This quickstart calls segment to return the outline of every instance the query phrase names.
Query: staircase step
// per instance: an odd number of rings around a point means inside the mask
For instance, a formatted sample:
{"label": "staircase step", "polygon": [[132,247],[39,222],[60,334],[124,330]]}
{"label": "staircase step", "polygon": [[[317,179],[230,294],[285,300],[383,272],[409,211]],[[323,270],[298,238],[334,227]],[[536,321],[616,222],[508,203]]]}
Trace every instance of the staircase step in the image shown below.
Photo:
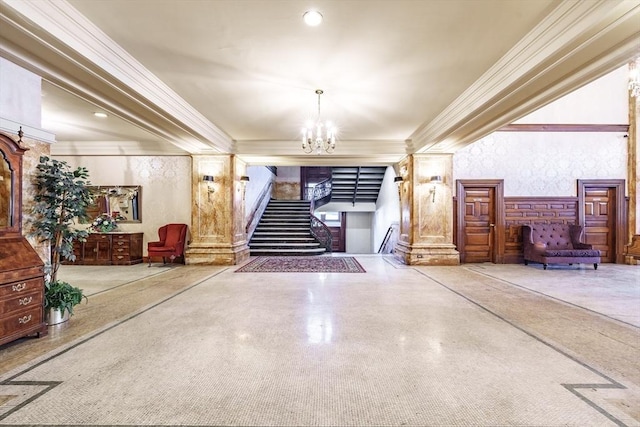
{"label": "staircase step", "polygon": [[251,256],[277,256],[281,255],[292,256],[320,255],[326,252],[326,248],[317,248],[313,249],[265,249],[251,250]]}
{"label": "staircase step", "polygon": [[276,200],[272,199],[267,206],[253,234],[249,246],[251,256],[261,255],[265,256],[284,255],[319,255],[326,251],[311,234],[310,229],[311,222],[309,201]]}
{"label": "staircase step", "polygon": [[293,243],[289,242],[271,243],[256,243],[252,242],[249,246],[251,250],[255,248],[258,249],[266,248],[277,249],[285,248],[307,249],[311,249],[320,247],[320,243]]}

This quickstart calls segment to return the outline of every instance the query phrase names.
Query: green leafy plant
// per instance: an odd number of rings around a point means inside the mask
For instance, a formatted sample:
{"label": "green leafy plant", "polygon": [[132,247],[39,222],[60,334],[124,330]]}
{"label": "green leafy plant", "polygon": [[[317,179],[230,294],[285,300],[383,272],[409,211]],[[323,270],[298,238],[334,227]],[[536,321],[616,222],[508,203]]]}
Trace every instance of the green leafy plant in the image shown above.
{"label": "green leafy plant", "polygon": [[49,282],[45,284],[45,298],[44,303],[45,309],[56,309],[60,311],[62,316],[68,311],[70,316],[73,315],[73,307],[81,303],[83,299],[87,300],[87,298],[84,294],[82,289],[75,287],[64,281],[57,280],[54,282]]}
{"label": "green leafy plant", "polygon": [[74,261],[73,244],[74,240],[85,241],[89,231],[74,228],[75,220],[88,221],[86,210],[93,200],[88,188],[90,184],[88,170],[82,166],[74,170],[65,162],[52,159],[46,156],[41,156],[37,166],[34,180],[35,192],[29,234],[42,242],[49,242],[50,250],[49,275],[46,280],[47,287],[57,283],[57,273],[62,259]]}

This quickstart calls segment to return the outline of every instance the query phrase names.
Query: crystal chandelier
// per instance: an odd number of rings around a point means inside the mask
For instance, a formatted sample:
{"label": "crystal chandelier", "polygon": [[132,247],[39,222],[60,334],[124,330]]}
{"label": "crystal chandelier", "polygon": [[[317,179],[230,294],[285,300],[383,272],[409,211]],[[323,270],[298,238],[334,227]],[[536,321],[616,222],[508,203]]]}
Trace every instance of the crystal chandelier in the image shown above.
{"label": "crystal chandelier", "polygon": [[329,123],[323,124],[321,120],[320,103],[320,97],[324,91],[319,89],[314,92],[318,95],[318,115],[315,125],[302,129],[302,148],[306,154],[314,152],[320,155],[322,152],[331,153],[335,150],[336,141],[335,143],[336,129]]}
{"label": "crystal chandelier", "polygon": [[640,56],[629,63],[629,83],[628,88],[632,97],[640,98]]}

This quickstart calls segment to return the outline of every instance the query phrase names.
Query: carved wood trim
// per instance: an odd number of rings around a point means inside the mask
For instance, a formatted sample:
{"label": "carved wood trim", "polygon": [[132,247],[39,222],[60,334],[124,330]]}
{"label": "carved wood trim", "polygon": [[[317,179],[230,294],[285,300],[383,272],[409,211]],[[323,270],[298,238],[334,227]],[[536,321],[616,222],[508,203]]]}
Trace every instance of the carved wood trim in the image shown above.
{"label": "carved wood trim", "polygon": [[5,237],[13,238],[22,236],[22,165],[23,155],[28,149],[22,147],[10,137],[0,132],[0,161],[6,161],[12,173],[10,197],[11,223],[6,227],[0,228],[0,238]]}

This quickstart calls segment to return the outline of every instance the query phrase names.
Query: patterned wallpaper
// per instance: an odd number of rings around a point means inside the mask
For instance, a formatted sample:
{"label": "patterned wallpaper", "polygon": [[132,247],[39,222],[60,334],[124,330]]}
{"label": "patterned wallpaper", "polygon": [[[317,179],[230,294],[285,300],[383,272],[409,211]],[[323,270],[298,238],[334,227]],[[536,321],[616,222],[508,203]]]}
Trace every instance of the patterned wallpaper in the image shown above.
{"label": "patterned wallpaper", "polygon": [[142,187],[141,217],[142,223],[120,224],[119,229],[126,231],[137,232],[142,231],[144,234],[143,251],[146,256],[147,242],[157,240],[157,231],[160,226],[169,223],[191,223],[191,157],[187,156],[54,156],[59,160],[64,160],[74,168],[78,166],[83,166],[89,169],[91,185],[138,185]]}
{"label": "patterned wallpaper", "polygon": [[454,179],[504,179],[504,196],[577,196],[577,179],[627,179],[627,141],[622,134],[616,133],[566,132],[496,132],[456,152],[453,159],[453,169]]}

